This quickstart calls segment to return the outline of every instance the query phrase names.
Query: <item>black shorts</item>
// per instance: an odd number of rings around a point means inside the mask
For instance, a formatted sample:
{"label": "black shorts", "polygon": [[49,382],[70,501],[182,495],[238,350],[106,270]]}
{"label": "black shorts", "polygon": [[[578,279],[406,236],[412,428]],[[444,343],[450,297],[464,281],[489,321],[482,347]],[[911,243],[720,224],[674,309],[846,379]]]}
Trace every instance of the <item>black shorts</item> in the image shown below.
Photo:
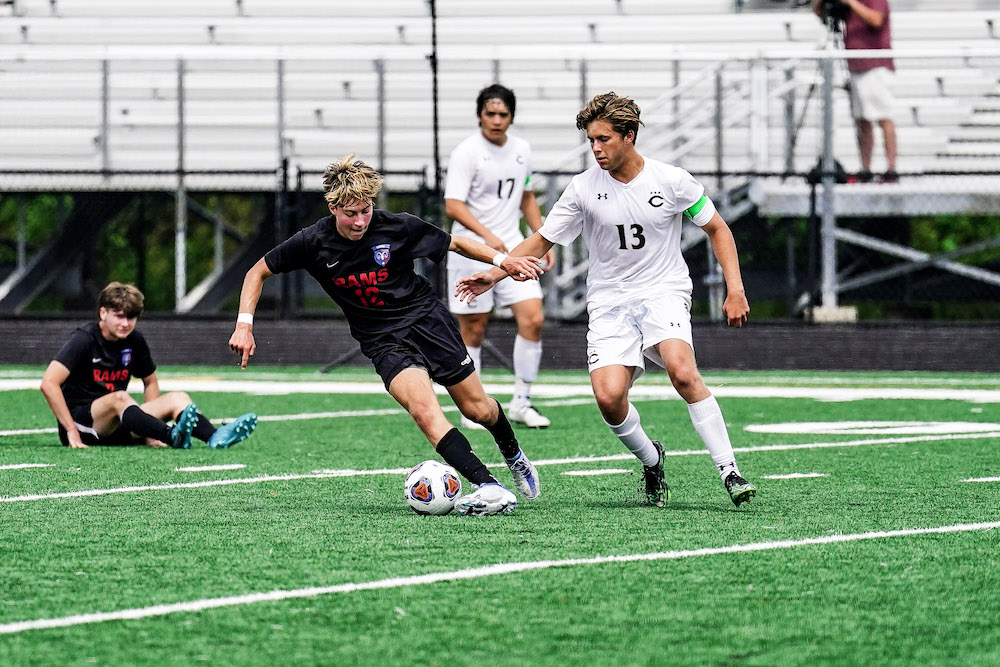
{"label": "black shorts", "polygon": [[[90,404],[70,407],[70,412],[80,434],[82,442],[89,446],[116,446],[137,444],[138,438],[122,425],[107,437],[100,437],[93,428],[93,421]],[[57,424],[59,438],[63,446],[69,446],[68,434],[61,424]]]}
{"label": "black shorts", "polygon": [[438,302],[428,315],[406,329],[389,331],[361,342],[361,352],[370,359],[387,389],[390,383],[401,371],[411,367],[423,368],[436,383],[446,387],[454,386],[476,371],[454,320],[443,304]]}

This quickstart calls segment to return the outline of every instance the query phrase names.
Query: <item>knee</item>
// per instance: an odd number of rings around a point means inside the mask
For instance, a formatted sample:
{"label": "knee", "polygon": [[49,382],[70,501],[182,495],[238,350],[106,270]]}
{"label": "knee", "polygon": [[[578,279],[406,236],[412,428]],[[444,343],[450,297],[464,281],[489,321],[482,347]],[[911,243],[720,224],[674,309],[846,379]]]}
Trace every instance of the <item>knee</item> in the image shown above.
{"label": "knee", "polygon": [[116,391],[111,394],[113,398],[116,407],[119,414],[131,405],[136,405],[137,403],[133,397],[126,391],[120,390],[121,391]]}
{"label": "knee", "polygon": [[628,403],[624,395],[616,391],[600,390],[595,389],[595,398],[599,409],[605,421],[611,424],[619,424],[624,420],[627,415],[628,409]]}
{"label": "knee", "polygon": [[520,335],[525,338],[532,340],[540,340],[542,328],[544,323],[544,313],[540,310],[522,318],[518,323]]}
{"label": "knee", "polygon": [[474,422],[484,425],[491,425],[495,423],[497,415],[494,410],[498,410],[498,404],[492,399],[487,397],[485,400],[478,401],[465,405],[463,411],[463,415]]}
{"label": "knee", "polygon": [[411,406],[409,410],[411,417],[420,430],[425,433],[429,433],[432,428],[439,410],[436,405],[429,403],[422,402]]}
{"label": "knee", "polygon": [[697,390],[703,383],[701,376],[696,367],[687,365],[683,365],[675,368],[671,368],[669,373],[673,386],[681,396],[686,397],[692,392]]}

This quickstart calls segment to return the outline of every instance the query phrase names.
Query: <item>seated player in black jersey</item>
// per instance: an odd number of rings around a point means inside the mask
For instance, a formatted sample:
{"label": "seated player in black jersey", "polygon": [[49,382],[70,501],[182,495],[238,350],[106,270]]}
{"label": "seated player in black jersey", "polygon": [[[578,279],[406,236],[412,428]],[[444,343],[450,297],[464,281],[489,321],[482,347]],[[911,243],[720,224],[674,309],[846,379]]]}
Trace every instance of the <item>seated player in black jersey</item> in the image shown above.
{"label": "seated player in black jersey", "polygon": [[538,279],[538,259],[530,257],[511,258],[471,239],[453,236],[413,215],[373,209],[373,203],[383,184],[381,175],[352,154],[327,167],[323,182],[331,215],[300,231],[267,253],[246,274],[240,299],[240,312],[229,345],[240,356],[243,368],[257,349],[251,327],[264,280],[276,274],[304,268],[343,310],[352,334],[382,379],[389,393],[405,408],[440,456],[475,486],[474,492],[459,499],[456,508],[462,514],[483,515],[511,512],[517,501],[513,493],[503,487],[474,453],[467,438],[446,419],[432,385],[432,380],[445,387],[464,416],[486,427],[496,441],[512,473],[517,489],[527,500],[539,497],[538,471],[521,450],[512,429],[498,402],[485,392],[453,318],[428,281],[414,271],[414,260],[423,256],[438,264],[446,259],[448,250],[499,266],[519,280]]}
{"label": "seated player in black jersey", "polygon": [[[145,338],[135,327],[144,305],[144,295],[134,286],[112,281],[101,293],[98,303],[99,321],[76,329],[46,369],[40,388],[57,420],[60,440],[65,447],[82,448],[94,445],[119,445],[142,444],[161,447],[190,448],[192,435],[207,442],[211,448],[228,448],[249,436],[256,426],[257,416],[251,413],[217,429],[199,411],[186,392],[160,393],[155,365]],[[132,377],[140,378],[144,384],[143,401],[141,405],[126,391]],[[168,426],[165,420],[175,420],[174,427]]]}

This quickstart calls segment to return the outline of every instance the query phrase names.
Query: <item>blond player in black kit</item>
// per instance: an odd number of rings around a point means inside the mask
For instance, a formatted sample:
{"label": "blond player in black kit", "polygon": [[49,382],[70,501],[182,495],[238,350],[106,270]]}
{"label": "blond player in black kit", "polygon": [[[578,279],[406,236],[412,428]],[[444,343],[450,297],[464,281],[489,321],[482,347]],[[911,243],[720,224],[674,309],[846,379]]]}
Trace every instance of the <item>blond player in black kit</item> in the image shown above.
{"label": "blond player in black kit", "polygon": [[236,327],[229,344],[245,365],[256,350],[253,332],[253,315],[265,280],[278,273],[305,269],[343,310],[353,335],[394,399],[406,410],[440,456],[475,486],[475,490],[457,501],[456,509],[464,515],[508,514],[517,503],[515,495],[501,485],[472,450],[468,439],[446,419],[431,382],[444,385],[462,414],[487,428],[494,437],[522,496],[531,501],[540,495],[537,471],[521,450],[512,429],[498,402],[485,392],[450,313],[426,280],[414,272],[414,260],[423,256],[439,264],[450,251],[497,265],[517,280],[538,279],[538,260],[530,257],[510,258],[474,240],[453,236],[415,216],[372,208],[382,184],[382,176],[352,154],[328,166],[323,182],[331,215],[300,231],[267,253],[247,272],[243,285]]}

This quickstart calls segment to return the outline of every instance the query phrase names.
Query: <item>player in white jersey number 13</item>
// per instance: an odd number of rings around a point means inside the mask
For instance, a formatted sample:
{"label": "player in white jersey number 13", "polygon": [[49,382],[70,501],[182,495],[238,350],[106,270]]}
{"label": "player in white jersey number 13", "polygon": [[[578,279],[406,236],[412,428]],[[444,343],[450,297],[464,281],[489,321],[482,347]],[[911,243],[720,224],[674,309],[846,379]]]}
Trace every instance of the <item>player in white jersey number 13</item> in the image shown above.
{"label": "player in white jersey number 13", "polygon": [[[695,361],[690,323],[691,279],[680,248],[681,225],[685,216],[706,233],[722,268],[728,292],[723,308],[729,326],[742,327],[750,310],[742,282],[736,246],[731,231],[697,181],[685,170],[643,156],[634,148],[640,122],[638,107],[633,100],[608,93],[594,97],[576,117],[577,128],[586,131],[597,164],[574,178],[546,218],[543,227],[513,250],[510,255],[542,257],[557,243],[565,246],[582,234],[589,253],[587,292],[589,321],[587,358],[593,391],[606,425],[643,464],[644,490],[651,504],[662,506],[669,501],[669,489],[664,479],[662,446],[647,435],[640,424],[640,416],[628,397],[630,387],[644,370],[644,357],[665,368],[676,390],[687,401],[692,424],[710,452],[732,501],[738,506],[756,494],[756,487],[740,475],[720,407],[702,380]],[[508,274],[497,268],[459,280],[455,295],[468,300],[488,290]]]}

